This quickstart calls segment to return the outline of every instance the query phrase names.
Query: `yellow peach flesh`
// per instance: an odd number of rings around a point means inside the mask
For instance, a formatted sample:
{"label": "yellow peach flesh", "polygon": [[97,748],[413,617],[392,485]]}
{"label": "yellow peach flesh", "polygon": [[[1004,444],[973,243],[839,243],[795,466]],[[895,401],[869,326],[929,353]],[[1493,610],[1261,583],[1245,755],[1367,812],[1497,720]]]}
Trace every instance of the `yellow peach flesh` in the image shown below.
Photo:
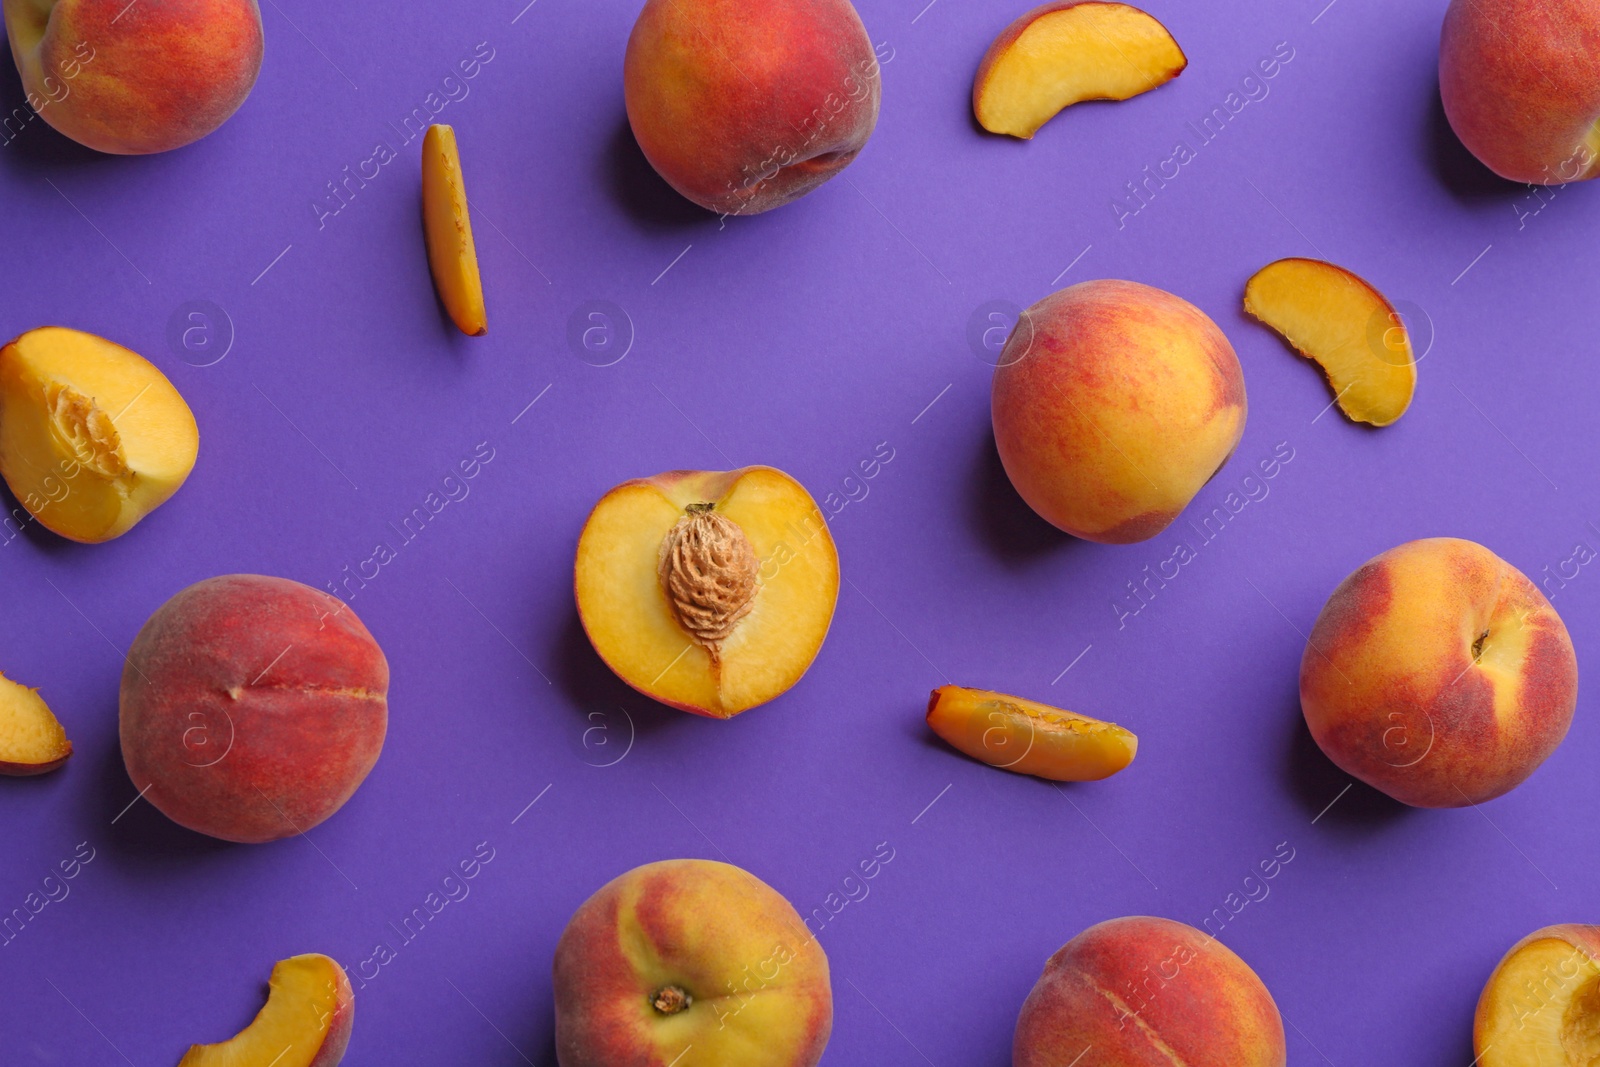
{"label": "yellow peach flesh", "polygon": [[932,691],[926,720],[935,733],[968,756],[998,768],[1058,781],[1088,781],[1106,778],[1127,767],[1137,753],[1137,737],[1120,726],[1024,699],[988,691],[948,685]]}
{"label": "yellow peach flesh", "polygon": [[1155,88],[1181,73],[1188,61],[1171,35],[1157,20],[1137,8],[1117,3],[1084,2],[1066,5],[1047,5],[1023,15],[996,40],[981,64],[974,90],[974,111],[981,125],[991,132],[1028,139],[1055,114],[1071,104],[1093,99],[1123,100]]}
{"label": "yellow peach flesh", "polygon": [[1411,403],[1417,379],[1412,348],[1407,329],[1389,301],[1367,282],[1341,267],[1315,260],[1290,258],[1268,265],[1251,278],[1246,288],[1245,311],[1283,336],[1294,349],[1323,368],[1343,412],[1354,421],[1385,427],[1400,419]]}
{"label": "yellow peach flesh", "polygon": [[340,1059],[350,1026],[353,993],[342,969],[331,958],[318,954],[304,954],[276,963],[269,980],[269,998],[250,1025],[229,1041],[206,1045],[192,1045],[177,1067],[333,1067]]}
{"label": "yellow peach flesh", "polygon": [[435,124],[426,131],[422,148],[422,181],[425,236],[430,268],[441,301],[454,323],[466,334],[477,337],[487,333],[486,311],[457,142],[452,126]]}
{"label": "yellow peach flesh", "polygon": [[72,748],[63,728],[36,690],[19,684],[0,675],[0,774],[18,776],[41,774],[61,766],[71,754]]}
{"label": "yellow peach flesh", "polygon": [[198,432],[192,413],[179,393],[157,368],[137,354],[97,336],[58,326],[32,330],[0,349],[0,471],[17,499],[46,527],[73,540],[95,543],[118,537],[177,491],[192,470],[198,451]]}
{"label": "yellow peach flesh", "polygon": [[[839,585],[837,553],[820,510],[800,484],[774,468],[754,467],[732,472],[677,472],[616,487],[595,507],[580,538],[575,568],[575,590],[582,622],[597,652],[626,682],[655,699],[699,714],[725,718],[775,698],[800,679],[817,653],[831,621]],[[759,586],[746,613],[722,644],[716,658],[681,626],[665,593],[658,568],[662,541],[691,505],[708,504],[742,530],[759,562]]]}
{"label": "yellow peach flesh", "polygon": [[1582,928],[1576,939],[1592,941],[1588,947],[1573,944],[1566,936],[1554,936],[1574,929],[1555,927],[1538,932],[1513,949],[1498,966],[1483,991],[1475,1015],[1474,1040],[1481,1067],[1522,1067],[1533,1064],[1555,1067],[1587,1067],[1600,1061],[1600,962],[1593,954],[1594,927]]}

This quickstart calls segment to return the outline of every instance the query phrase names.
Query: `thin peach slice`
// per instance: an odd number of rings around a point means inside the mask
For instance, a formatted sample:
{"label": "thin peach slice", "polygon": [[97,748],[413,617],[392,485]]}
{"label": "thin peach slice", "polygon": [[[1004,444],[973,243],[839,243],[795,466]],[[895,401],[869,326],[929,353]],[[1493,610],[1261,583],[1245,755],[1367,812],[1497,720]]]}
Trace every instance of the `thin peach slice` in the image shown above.
{"label": "thin peach slice", "polygon": [[247,1028],[225,1043],[191,1046],[177,1067],[334,1067],[343,1059],[353,1024],[353,990],[342,968],[332,959],[322,954],[303,954],[276,963],[270,976],[268,1000]]}
{"label": "thin peach slice", "polygon": [[1066,107],[1088,99],[1124,100],[1156,88],[1182,73],[1188,62],[1182,50],[1161,22],[1134,6],[1097,0],[1057,0],[1025,12],[995,39],[981,60],[973,86],[973,109],[980,124],[988,131],[1029,140],[1043,124]]}
{"label": "thin peach slice", "polygon": [[59,722],[35,689],[20,684],[0,675],[0,775],[25,776],[44,774],[63,765],[72,753],[72,746]]}
{"label": "thin peach slice", "polygon": [[441,301],[453,322],[467,335],[480,336],[487,333],[486,310],[457,143],[453,127],[436,123],[427,129],[422,146],[422,191],[425,237],[430,268]]}
{"label": "thin peach slice", "polygon": [[1482,991],[1474,1017],[1474,1050],[1480,1067],[1585,1067],[1600,1063],[1600,926],[1565,924],[1540,929],[1519,941],[1500,962]]}
{"label": "thin peach slice", "polygon": [[193,414],[171,382],[152,364],[134,352],[95,335],[60,327],[44,327],[25,333],[0,349],[0,471],[15,497],[44,527],[79,542],[98,543],[120,536],[173,495],[188,477],[197,457],[199,437]]}
{"label": "thin peach slice", "polygon": [[948,685],[932,690],[926,719],[935,733],[962,753],[993,767],[1056,781],[1092,781],[1106,778],[1129,766],[1137,751],[1137,737],[1120,726],[1025,699],[991,691]]}
{"label": "thin peach slice", "polygon": [[754,466],[728,472],[675,471],[622,484],[605,495],[594,508],[580,535],[575,564],[575,592],[580,619],[598,655],[628,684],[656,700],[705,717],[727,718],[778,697],[801,678],[819,651],[831,623],[840,581],[837,553],[823,515],[807,491],[789,475],[770,467]]}
{"label": "thin peach slice", "polygon": [[1246,285],[1244,310],[1283,336],[1298,353],[1317,363],[1325,373],[1341,410],[1353,421],[1381,427],[1395,423],[1408,409],[1415,391],[1417,375],[1409,333],[1397,310],[1376,288],[1345,268],[1317,260],[1291,257],[1274,262],[1256,273]]}

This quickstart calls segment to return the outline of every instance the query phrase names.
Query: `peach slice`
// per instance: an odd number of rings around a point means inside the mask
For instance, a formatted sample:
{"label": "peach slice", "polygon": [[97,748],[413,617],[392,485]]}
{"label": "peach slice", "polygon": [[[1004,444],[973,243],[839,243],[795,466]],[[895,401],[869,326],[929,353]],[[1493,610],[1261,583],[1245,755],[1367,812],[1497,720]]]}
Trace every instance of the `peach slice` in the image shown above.
{"label": "peach slice", "polygon": [[335,1067],[344,1057],[353,1024],[353,990],[342,968],[332,959],[322,954],[303,954],[276,963],[269,980],[269,998],[250,1025],[230,1040],[221,1043],[191,1046],[177,1067]]}
{"label": "peach slice", "polygon": [[1067,106],[1092,99],[1124,100],[1154,89],[1182,73],[1188,59],[1169,32],[1154,17],[1131,5],[1090,0],[1057,0],[1032,9],[1015,20],[992,43],[982,59],[974,81],[973,108],[979,123],[988,131],[1029,140],[1042,125]]}
{"label": "peach slice", "polygon": [[990,766],[1057,781],[1092,781],[1106,778],[1129,766],[1137,750],[1137,737],[1120,726],[1028,700],[991,691],[947,685],[931,691],[926,721],[936,734],[963,753]]}
{"label": "peach slice", "polygon": [[1496,967],[1482,991],[1474,1016],[1474,1049],[1479,1067],[1589,1067],[1600,1060],[1600,925],[1562,924],[1543,928],[1518,941]]}
{"label": "peach slice", "polygon": [[797,682],[815,658],[830,626],[839,587],[838,557],[823,515],[803,485],[772,467],[754,466],[727,472],[676,471],[624,483],[607,493],[593,509],[580,535],[575,564],[575,591],[579,617],[597,653],[625,682],[654,699],[695,714],[724,719],[776,698]]}
{"label": "peach slice", "polygon": [[153,364],[131,351],[95,335],[60,327],[44,327],[25,333],[0,349],[0,472],[18,500],[44,527],[79,542],[98,543],[120,536],[175,493],[191,472],[198,452],[198,432],[193,415],[177,390]]}
{"label": "peach slice", "polygon": [[422,149],[422,191],[425,237],[430,268],[441,301],[455,325],[466,335],[479,336],[487,333],[486,310],[456,138],[452,126],[434,123],[425,133]]}
{"label": "peach slice", "polygon": [[1376,288],[1348,270],[1323,261],[1289,257],[1267,265],[1248,281],[1245,296],[1245,311],[1283,336],[1296,351],[1320,365],[1336,393],[1339,408],[1353,421],[1386,427],[1399,419],[1409,407],[1416,387],[1416,370],[1408,332],[1397,310]]}
{"label": "peach slice", "polygon": [[25,776],[44,774],[63,765],[72,753],[72,746],[59,722],[35,689],[20,684],[0,675],[0,775]]}

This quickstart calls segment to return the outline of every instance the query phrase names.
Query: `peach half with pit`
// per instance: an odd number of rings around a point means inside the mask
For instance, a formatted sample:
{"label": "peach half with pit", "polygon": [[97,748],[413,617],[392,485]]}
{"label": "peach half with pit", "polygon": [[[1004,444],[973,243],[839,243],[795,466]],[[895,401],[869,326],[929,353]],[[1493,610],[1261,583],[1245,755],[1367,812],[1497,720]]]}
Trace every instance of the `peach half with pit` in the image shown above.
{"label": "peach half with pit", "polygon": [[129,777],[142,796],[176,823],[211,836],[236,842],[265,842],[305,832],[329,817],[351,797],[377,761],[386,734],[389,669],[380,647],[351,608],[331,595],[286,579],[257,575],[226,575],[196,583],[174,595],[142,626],[127,656],[121,683],[119,723],[122,755]]}
{"label": "peach half with pit", "polygon": [[832,620],[840,583],[838,556],[822,512],[800,482],[773,467],[754,466],[726,472],[674,471],[617,485],[596,504],[583,528],[576,553],[574,585],[579,618],[598,655],[624,682],[657,701],[706,717],[727,718],[778,697],[799,681],[819,652]]}
{"label": "peach half with pit", "polygon": [[1600,1060],[1600,926],[1581,924],[1557,924],[1537,930],[1518,941],[1499,962],[1483,989],[1475,1011],[1473,1033],[1474,1049],[1479,1067],[1589,1067]]}
{"label": "peach half with pit", "polygon": [[122,535],[171,497],[187,479],[197,459],[199,436],[193,414],[174,386],[153,364],[126,348],[94,335],[60,326],[30,330],[0,348],[0,473],[19,502],[45,527],[76,542],[100,543]]}

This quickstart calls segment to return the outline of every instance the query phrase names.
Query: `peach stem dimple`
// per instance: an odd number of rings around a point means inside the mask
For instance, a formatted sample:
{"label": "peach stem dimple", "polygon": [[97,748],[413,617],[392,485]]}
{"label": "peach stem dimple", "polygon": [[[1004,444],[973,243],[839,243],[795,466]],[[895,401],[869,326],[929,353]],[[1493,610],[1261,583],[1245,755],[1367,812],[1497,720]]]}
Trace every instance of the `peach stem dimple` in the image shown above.
{"label": "peach stem dimple", "polygon": [[677,985],[668,985],[656,991],[651,998],[652,1007],[660,1014],[670,1016],[688,1009],[693,1004],[693,996]]}

